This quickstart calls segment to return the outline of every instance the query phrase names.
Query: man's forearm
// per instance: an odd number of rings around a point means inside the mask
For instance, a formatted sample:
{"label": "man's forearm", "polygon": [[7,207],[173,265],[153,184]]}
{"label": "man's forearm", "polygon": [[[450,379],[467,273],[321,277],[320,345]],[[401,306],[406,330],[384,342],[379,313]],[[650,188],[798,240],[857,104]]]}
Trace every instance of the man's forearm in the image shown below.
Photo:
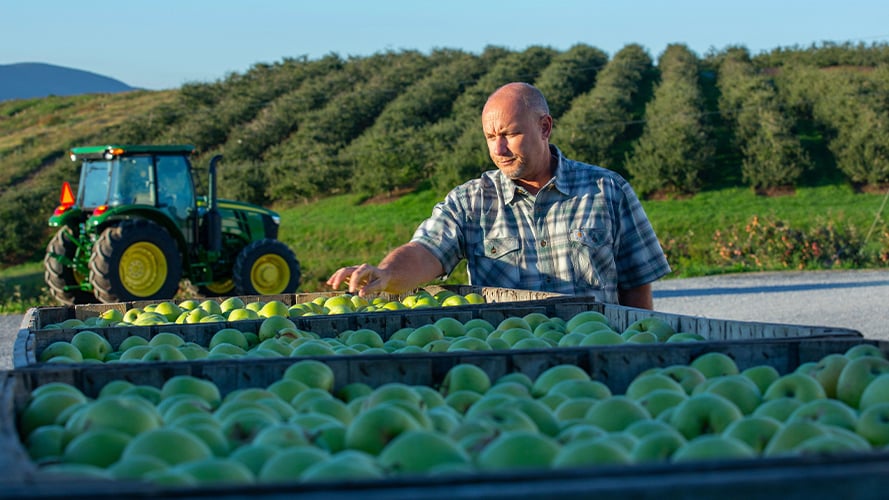
{"label": "man's forearm", "polygon": [[653,309],[653,297],[651,284],[646,284],[639,287],[619,291],[619,301],[620,305],[645,309]]}
{"label": "man's forearm", "polygon": [[439,260],[422,245],[415,243],[407,243],[390,252],[379,264],[378,268],[391,274],[385,291],[392,293],[401,293],[413,289],[442,275],[444,270]]}

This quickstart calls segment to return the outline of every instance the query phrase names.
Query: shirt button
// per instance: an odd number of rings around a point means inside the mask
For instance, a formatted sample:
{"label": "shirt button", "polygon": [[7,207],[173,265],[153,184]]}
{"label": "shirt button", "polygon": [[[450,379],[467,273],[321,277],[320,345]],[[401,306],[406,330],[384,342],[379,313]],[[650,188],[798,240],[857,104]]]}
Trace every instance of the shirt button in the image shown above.
{"label": "shirt button", "polygon": [[542,240],[540,244],[543,248],[544,247],[547,245],[547,241],[546,240]]}

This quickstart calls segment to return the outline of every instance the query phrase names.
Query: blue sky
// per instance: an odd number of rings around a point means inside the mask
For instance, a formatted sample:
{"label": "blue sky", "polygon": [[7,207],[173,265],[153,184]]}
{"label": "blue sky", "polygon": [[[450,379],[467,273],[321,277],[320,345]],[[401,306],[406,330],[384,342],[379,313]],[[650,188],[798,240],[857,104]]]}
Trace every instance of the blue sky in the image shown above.
{"label": "blue sky", "polygon": [[389,50],[416,50],[426,53],[435,48],[451,48],[479,54],[489,44],[520,51],[533,44],[564,50],[577,43],[587,43],[611,55],[628,43],[640,43],[656,58],[669,43],[684,43],[700,55],[732,45],[744,45],[754,54],[776,48],[826,42],[889,43],[889,3],[884,0],[751,0],[724,2],[719,0],[516,0],[511,1],[425,0],[332,0],[307,2],[299,0],[0,0],[0,64],[42,62],[95,72],[146,89],[175,88],[186,82],[214,82],[233,72],[244,72],[256,63],[273,63],[288,57],[318,58],[330,53],[358,57]]}

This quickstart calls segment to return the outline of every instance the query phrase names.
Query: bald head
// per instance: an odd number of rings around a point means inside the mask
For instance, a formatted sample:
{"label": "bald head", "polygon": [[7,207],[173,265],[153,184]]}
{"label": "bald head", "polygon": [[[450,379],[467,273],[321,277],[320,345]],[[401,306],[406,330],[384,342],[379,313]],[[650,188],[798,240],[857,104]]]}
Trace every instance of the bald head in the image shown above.
{"label": "bald head", "polygon": [[486,103],[485,108],[493,101],[498,101],[506,99],[514,102],[522,107],[522,111],[527,112],[532,115],[539,116],[549,115],[549,108],[545,98],[541,91],[532,85],[524,82],[513,82],[504,85],[495,90],[489,97]]}

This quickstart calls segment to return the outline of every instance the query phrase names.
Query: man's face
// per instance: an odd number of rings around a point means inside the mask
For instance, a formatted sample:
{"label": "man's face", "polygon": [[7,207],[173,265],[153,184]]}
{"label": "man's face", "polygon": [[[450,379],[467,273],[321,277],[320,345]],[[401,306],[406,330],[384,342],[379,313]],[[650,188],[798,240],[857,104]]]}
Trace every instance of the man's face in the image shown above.
{"label": "man's face", "polygon": [[516,100],[506,97],[492,99],[483,110],[482,123],[491,159],[498,168],[511,179],[537,179],[544,173],[549,176],[549,154],[548,141],[550,129],[548,116],[541,116],[525,111]]}

